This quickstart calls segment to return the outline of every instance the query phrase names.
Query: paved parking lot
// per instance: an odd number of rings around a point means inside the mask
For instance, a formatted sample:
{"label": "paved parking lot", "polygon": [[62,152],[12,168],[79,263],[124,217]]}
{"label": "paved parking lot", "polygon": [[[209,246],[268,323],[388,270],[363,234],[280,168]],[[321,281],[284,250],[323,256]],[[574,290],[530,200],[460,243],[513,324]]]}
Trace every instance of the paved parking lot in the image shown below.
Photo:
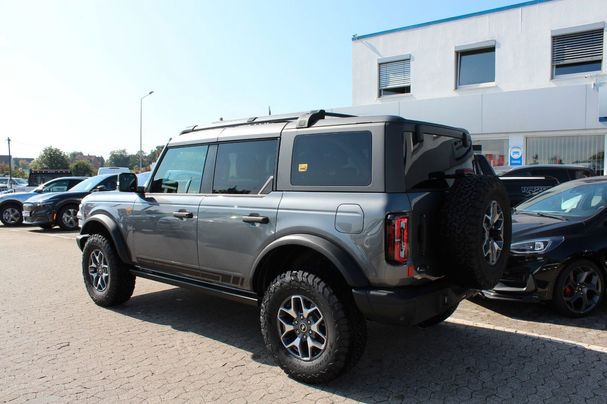
{"label": "paved parking lot", "polygon": [[359,401],[368,402],[572,402],[607,403],[607,304],[593,317],[575,321],[558,317],[545,306],[476,301],[463,303],[449,322],[430,329],[392,327],[369,323],[369,339],[366,353],[355,369],[327,386],[308,386],[289,379],[273,364],[265,352],[257,321],[257,308],[209,297],[192,291],[138,279],[134,297],[123,307],[110,310],[95,306],[84,291],[80,271],[80,253],[75,244],[75,234],[29,228],[12,229],[0,227],[0,402],[36,400],[40,402],[93,401],[116,401],[319,402]]}

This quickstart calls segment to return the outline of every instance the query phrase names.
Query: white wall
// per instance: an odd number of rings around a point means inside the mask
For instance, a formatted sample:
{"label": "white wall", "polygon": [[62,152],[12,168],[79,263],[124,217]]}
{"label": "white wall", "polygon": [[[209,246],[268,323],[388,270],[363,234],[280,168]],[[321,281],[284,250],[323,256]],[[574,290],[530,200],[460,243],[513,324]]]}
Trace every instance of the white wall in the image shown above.
{"label": "white wall", "polygon": [[[497,94],[505,92],[576,85],[585,88],[596,80],[605,80],[607,57],[603,58],[603,71],[599,77],[558,79],[551,80],[551,31],[559,29],[607,21],[607,0],[556,0],[549,2],[432,25],[353,41],[353,106],[398,101],[406,102],[426,99],[467,96],[479,94]],[[479,42],[496,40],[496,85],[490,88],[474,89],[455,89],[455,47]],[[411,53],[412,94],[378,98],[377,58],[396,56]]]}

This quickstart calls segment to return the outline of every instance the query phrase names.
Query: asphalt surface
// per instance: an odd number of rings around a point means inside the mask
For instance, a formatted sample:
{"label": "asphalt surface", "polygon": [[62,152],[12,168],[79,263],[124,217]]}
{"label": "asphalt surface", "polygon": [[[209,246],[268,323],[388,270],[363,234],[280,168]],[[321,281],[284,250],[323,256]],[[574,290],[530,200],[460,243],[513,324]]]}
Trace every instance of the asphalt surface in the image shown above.
{"label": "asphalt surface", "polygon": [[334,402],[351,401],[374,402],[494,402],[607,403],[607,305],[603,304],[598,313],[585,319],[573,320],[559,317],[546,306],[503,302],[465,301],[447,322],[432,328],[395,327],[369,323],[369,340],[363,359],[352,371],[326,386],[308,386],[287,378],[266,353],[258,325],[257,308],[203,295],[198,292],[139,279],[132,300],[116,309],[104,309],[93,304],[84,290],[80,266],[81,255],[75,243],[76,234],[27,228],[12,229],[0,226],[0,402],[7,402],[118,402],[164,401],[177,402]]}

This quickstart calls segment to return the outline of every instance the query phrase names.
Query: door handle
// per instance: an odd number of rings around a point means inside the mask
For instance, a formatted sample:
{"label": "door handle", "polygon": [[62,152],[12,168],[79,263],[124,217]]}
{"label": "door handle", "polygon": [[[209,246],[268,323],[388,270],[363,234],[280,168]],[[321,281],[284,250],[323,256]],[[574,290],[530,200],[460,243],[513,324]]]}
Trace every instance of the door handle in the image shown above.
{"label": "door handle", "polygon": [[177,212],[173,212],[173,216],[179,218],[184,219],[189,218],[193,218],[194,216],[192,212],[186,211],[175,211]]}
{"label": "door handle", "polygon": [[260,216],[256,214],[250,214],[252,215],[242,217],[242,221],[246,223],[256,223],[265,224],[269,223],[269,218],[265,216]]}

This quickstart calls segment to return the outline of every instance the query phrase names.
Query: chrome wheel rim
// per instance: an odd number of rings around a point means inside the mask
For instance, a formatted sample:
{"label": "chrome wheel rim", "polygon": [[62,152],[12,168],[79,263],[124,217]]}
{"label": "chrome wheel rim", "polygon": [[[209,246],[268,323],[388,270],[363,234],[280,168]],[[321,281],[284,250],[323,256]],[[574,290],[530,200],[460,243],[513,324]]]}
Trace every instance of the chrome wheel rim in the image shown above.
{"label": "chrome wheel rim", "polygon": [[66,227],[71,228],[77,227],[77,209],[71,208],[64,210],[61,220]]}
{"label": "chrome wheel rim", "polygon": [[569,310],[575,313],[582,314],[586,313],[595,308],[599,301],[601,296],[602,285],[600,276],[593,267],[585,266],[576,266],[570,272],[565,282],[562,292],[563,299]]}
{"label": "chrome wheel rim", "polygon": [[300,295],[293,295],[283,301],[277,313],[277,324],[281,342],[284,348],[293,356],[304,361],[311,361],[317,358],[324,352],[327,342],[327,329],[323,315],[315,302],[308,298]]}
{"label": "chrome wheel rim", "polygon": [[106,257],[102,251],[98,249],[92,251],[89,257],[88,270],[90,280],[93,287],[99,292],[103,292],[107,288],[109,281],[109,265]]}
{"label": "chrome wheel rim", "polygon": [[7,207],[9,208],[4,209],[2,213],[2,217],[4,222],[10,224],[14,224],[18,223],[21,217],[21,215],[20,211],[16,208],[12,207]]}
{"label": "chrome wheel rim", "polygon": [[485,260],[491,265],[495,265],[501,256],[504,242],[504,214],[501,207],[497,201],[493,200],[483,216],[483,223],[484,237],[482,249]]}

